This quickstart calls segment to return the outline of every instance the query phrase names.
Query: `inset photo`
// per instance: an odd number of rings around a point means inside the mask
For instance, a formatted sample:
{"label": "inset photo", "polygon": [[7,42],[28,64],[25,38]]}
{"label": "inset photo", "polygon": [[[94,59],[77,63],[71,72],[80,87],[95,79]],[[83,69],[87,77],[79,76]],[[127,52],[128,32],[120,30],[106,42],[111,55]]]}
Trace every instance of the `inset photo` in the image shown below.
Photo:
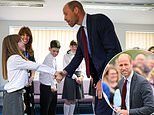
{"label": "inset photo", "polygon": [[103,94],[107,102],[114,111],[113,110],[113,115],[119,114],[123,114],[123,112],[129,112],[129,114],[134,114],[138,115],[141,113],[144,115],[151,115],[154,111],[154,55],[152,52],[143,50],[136,50],[132,49],[134,50],[128,50],[120,53],[115,56],[110,60],[105,69],[102,76],[102,88]]}

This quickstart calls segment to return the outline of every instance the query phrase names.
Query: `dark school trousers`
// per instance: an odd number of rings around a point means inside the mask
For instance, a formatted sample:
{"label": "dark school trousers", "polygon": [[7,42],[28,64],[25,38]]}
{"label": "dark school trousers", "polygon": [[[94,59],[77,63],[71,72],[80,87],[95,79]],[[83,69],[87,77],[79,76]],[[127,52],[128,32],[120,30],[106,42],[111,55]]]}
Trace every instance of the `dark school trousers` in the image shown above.
{"label": "dark school trousers", "polygon": [[57,101],[57,90],[56,92],[52,92],[51,90],[51,86],[43,85],[45,84],[40,84],[40,115],[56,115],[56,111]]}

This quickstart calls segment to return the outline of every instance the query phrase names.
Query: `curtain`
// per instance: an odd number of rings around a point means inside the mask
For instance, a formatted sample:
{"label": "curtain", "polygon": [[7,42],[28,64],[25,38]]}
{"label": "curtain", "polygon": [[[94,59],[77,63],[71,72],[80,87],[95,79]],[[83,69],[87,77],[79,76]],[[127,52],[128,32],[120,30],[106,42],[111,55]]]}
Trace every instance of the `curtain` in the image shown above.
{"label": "curtain", "polygon": [[137,48],[141,49],[148,50],[149,47],[154,46],[154,33],[150,32],[132,32],[128,31],[127,33],[126,31],[126,49],[133,49],[131,48],[137,49]]}

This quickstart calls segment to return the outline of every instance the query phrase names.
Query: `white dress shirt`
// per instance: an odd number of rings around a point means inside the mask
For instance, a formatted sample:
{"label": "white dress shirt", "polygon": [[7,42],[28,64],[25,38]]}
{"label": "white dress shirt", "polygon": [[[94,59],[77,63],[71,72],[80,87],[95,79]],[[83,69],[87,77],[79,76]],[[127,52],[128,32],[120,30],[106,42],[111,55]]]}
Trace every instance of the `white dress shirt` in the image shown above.
{"label": "white dress shirt", "polygon": [[[39,78],[40,82],[45,85],[51,86],[51,88],[54,88],[55,90],[57,82],[56,81],[53,77],[52,75],[52,78],[49,74],[42,72],[41,74],[40,72]],[[50,67],[55,71],[57,70],[56,58],[51,55],[53,54],[49,53],[45,58],[43,64],[44,64]]]}
{"label": "white dress shirt", "polygon": [[9,57],[7,61],[7,67],[8,81],[5,85],[4,88],[8,93],[13,92],[20,89],[24,88],[28,83],[28,70],[34,70],[40,72],[44,72],[48,73],[49,76],[54,75],[56,71],[53,69],[43,64],[39,64],[31,61],[27,61],[24,59],[19,55],[13,55]]}
{"label": "white dress shirt", "polygon": [[[132,71],[130,75],[127,79],[127,88],[126,97],[125,101],[127,110],[129,111],[130,107],[130,97],[129,99],[130,95],[130,89],[132,77],[134,72]],[[125,76],[124,79],[126,79]]]}
{"label": "white dress shirt", "polygon": [[85,33],[86,35],[88,46],[88,51],[91,56],[90,44],[89,43],[89,39],[88,35],[86,22],[87,18],[87,14],[86,13],[83,19],[82,25],[84,28]]}

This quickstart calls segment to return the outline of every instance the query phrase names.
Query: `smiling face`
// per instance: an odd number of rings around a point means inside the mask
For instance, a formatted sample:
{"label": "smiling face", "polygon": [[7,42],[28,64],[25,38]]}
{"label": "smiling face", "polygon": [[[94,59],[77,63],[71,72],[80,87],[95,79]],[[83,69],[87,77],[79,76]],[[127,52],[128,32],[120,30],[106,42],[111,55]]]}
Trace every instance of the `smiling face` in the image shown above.
{"label": "smiling face", "polygon": [[29,42],[30,36],[26,34],[24,34],[22,35],[21,36],[22,41],[25,45]]}
{"label": "smiling face", "polygon": [[118,80],[118,74],[116,70],[114,69],[110,69],[108,72],[108,80],[112,81],[113,82],[117,82]]}
{"label": "smiling face", "polygon": [[131,59],[130,59],[128,54],[121,54],[118,59],[118,67],[121,74],[127,78],[128,78],[131,73],[133,66]]}

